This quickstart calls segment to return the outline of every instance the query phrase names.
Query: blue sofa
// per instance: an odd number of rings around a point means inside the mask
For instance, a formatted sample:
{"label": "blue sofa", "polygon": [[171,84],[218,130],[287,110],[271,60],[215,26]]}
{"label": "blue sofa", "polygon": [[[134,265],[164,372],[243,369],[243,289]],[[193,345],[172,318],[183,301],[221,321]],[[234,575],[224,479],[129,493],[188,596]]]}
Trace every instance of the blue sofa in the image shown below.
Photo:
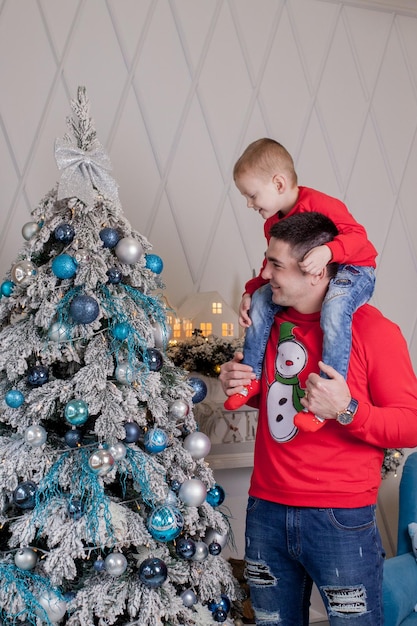
{"label": "blue sofa", "polygon": [[384,564],[383,591],[385,626],[417,626],[417,613],[413,610],[417,603],[417,562],[412,550],[412,545],[408,530],[408,523],[417,522],[417,452],[413,452],[408,457],[405,462],[400,483],[399,504],[399,519],[398,532],[397,555],[386,560]]}

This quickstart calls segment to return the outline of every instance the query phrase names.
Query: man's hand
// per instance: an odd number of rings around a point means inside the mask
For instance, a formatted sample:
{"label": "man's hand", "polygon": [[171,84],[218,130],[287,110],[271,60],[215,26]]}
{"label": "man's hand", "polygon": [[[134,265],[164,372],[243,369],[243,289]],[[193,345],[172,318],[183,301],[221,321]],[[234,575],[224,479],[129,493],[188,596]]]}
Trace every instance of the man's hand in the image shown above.
{"label": "man's hand", "polygon": [[251,297],[249,294],[245,293],[242,298],[241,302],[239,306],[239,325],[245,328],[248,327],[252,324],[251,320],[249,316],[249,311],[251,303]]}
{"label": "man's hand", "polygon": [[299,264],[300,269],[304,272],[309,273],[313,275],[319,275],[322,271],[332,259],[332,253],[330,249],[327,245],[322,245],[314,248],[307,252],[303,259]]}
{"label": "man's hand", "polygon": [[315,373],[309,374],[306,383],[306,394],[301,400],[302,405],[314,414],[326,419],[336,419],[338,413],[344,411],[349,404],[351,399],[351,394],[348,386],[344,378],[333,368],[320,361],[319,364],[320,369],[330,378],[326,380]]}
{"label": "man's hand", "polygon": [[243,387],[250,384],[255,377],[255,375],[251,366],[240,363],[243,358],[243,353],[237,352],[234,357],[233,360],[221,365],[221,369],[219,377],[224,393],[229,396],[242,391]]}

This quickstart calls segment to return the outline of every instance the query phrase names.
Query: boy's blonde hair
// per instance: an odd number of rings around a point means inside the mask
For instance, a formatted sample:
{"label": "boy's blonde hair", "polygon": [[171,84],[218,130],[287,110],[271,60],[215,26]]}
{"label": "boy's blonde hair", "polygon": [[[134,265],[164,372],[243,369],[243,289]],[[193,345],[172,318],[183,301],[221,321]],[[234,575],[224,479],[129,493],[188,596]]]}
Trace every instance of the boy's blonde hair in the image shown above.
{"label": "boy's blonde hair", "polygon": [[234,180],[241,175],[251,170],[256,174],[262,174],[273,175],[282,173],[287,176],[290,185],[297,185],[297,175],[295,171],[293,159],[285,147],[273,139],[267,138],[261,138],[248,145],[247,147],[234,165],[233,174]]}

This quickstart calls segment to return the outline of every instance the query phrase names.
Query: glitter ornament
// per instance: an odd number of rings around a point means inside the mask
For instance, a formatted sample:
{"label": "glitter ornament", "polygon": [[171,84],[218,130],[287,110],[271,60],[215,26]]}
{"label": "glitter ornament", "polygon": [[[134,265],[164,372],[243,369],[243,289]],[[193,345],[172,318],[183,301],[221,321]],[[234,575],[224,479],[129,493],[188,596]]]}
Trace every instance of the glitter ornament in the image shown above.
{"label": "glitter ornament", "polygon": [[131,333],[131,326],[126,322],[120,322],[122,323],[118,323],[111,329],[111,333],[114,338],[120,341],[123,341],[127,339]]}
{"label": "glitter ornament", "polygon": [[23,404],[25,399],[23,394],[22,392],[18,390],[13,389],[8,391],[5,395],[5,401],[7,405],[11,408],[18,408]]}
{"label": "glitter ornament", "polygon": [[73,298],[70,307],[70,314],[74,322],[80,324],[88,324],[93,322],[99,316],[99,306],[97,302],[93,297],[85,295],[78,295]]}
{"label": "glitter ornament", "polygon": [[102,476],[106,475],[112,468],[115,462],[114,458],[113,458],[108,450],[102,448],[97,450],[90,455],[88,463],[90,467],[97,475]]}
{"label": "glitter ornament", "polygon": [[114,267],[110,268],[109,269],[106,273],[108,277],[108,282],[111,284],[119,284],[122,280],[123,276],[121,271],[117,268]]}
{"label": "glitter ornament", "polygon": [[184,520],[180,511],[176,507],[165,504],[156,508],[155,508],[149,516],[147,523],[148,529],[153,538],[159,541],[164,542],[172,541],[174,539],[180,534],[184,525]]}
{"label": "glitter ornament", "polygon": [[144,585],[150,588],[159,588],[165,581],[167,579],[168,573],[166,564],[160,559],[156,557],[144,559],[139,568],[139,578]]}
{"label": "glitter ornament", "polygon": [[16,284],[9,280],[5,280],[1,285],[0,290],[2,295],[6,297],[10,297],[12,295],[15,285]]}
{"label": "glitter ornament", "polygon": [[88,404],[84,401],[80,399],[73,399],[66,404],[64,414],[65,414],[65,418],[70,425],[78,426],[84,424],[88,419],[89,413]]}
{"label": "glitter ornament", "polygon": [[28,222],[23,225],[23,226],[21,231],[23,236],[26,241],[28,241],[36,234],[40,231],[40,227],[38,223],[36,222]]}
{"label": "glitter ornament", "polygon": [[168,416],[173,419],[178,420],[183,418],[188,415],[190,408],[187,402],[181,399],[177,399],[169,405]]}
{"label": "glitter ornament", "polygon": [[45,384],[49,381],[49,372],[47,367],[42,365],[37,365],[28,369],[27,377],[27,381],[30,386],[35,387],[39,387]]}
{"label": "glitter ornament", "polygon": [[209,552],[208,551],[208,546],[202,541],[197,541],[195,545],[196,545],[196,550],[191,560],[193,561],[200,562],[204,560],[208,557]]}
{"label": "glitter ornament", "polygon": [[145,449],[148,453],[155,454],[161,452],[168,446],[169,440],[168,436],[162,429],[156,428],[152,428],[147,431],[145,435],[144,441]]}
{"label": "glitter ornament", "polygon": [[84,505],[82,501],[78,499],[73,499],[72,497],[68,503],[68,504],[67,508],[69,517],[70,517],[75,520],[77,520],[81,518],[84,514]]}
{"label": "glitter ornament", "polygon": [[199,431],[195,431],[187,436],[184,440],[183,447],[189,452],[193,459],[201,459],[208,455],[210,451],[211,447],[211,442],[208,436],[203,433]]}
{"label": "glitter ornament", "polygon": [[35,506],[35,496],[37,489],[37,485],[32,481],[24,481],[17,486],[13,493],[13,500],[16,505],[20,508],[25,510],[28,509],[33,509]]}
{"label": "glitter ornament", "polygon": [[77,263],[71,255],[65,253],[60,255],[59,255],[53,259],[51,266],[52,271],[55,276],[60,279],[69,279],[74,277],[77,271]]}
{"label": "glitter ornament", "polygon": [[143,429],[135,422],[127,422],[124,426],[125,431],[126,435],[124,441],[126,443],[134,443],[138,441],[142,437],[144,433]]}
{"label": "glitter ornament", "polygon": [[160,371],[163,365],[163,358],[161,353],[157,349],[153,348],[149,348],[147,351],[147,357],[149,368],[152,371],[156,372]]}
{"label": "glitter ornament", "polygon": [[179,491],[178,496],[186,506],[199,506],[205,501],[207,493],[206,487],[202,481],[196,478],[192,478],[186,480],[183,482]]}
{"label": "glitter ornament", "polygon": [[54,322],[51,326],[49,331],[48,336],[52,341],[61,342],[68,341],[71,336],[71,332],[69,326],[61,322]]}
{"label": "glitter ornament", "polygon": [[117,365],[115,372],[115,377],[117,381],[123,384],[128,384],[132,383],[135,379],[135,371],[128,363],[122,362]]}
{"label": "glitter ornament", "polygon": [[30,284],[38,274],[38,270],[32,262],[28,260],[23,260],[18,263],[12,267],[11,272],[11,277],[15,285],[26,286]]}
{"label": "glitter ornament", "polygon": [[196,546],[195,541],[190,538],[186,537],[180,537],[176,542],[176,552],[179,557],[183,559],[190,560],[194,555],[196,551]]}
{"label": "glitter ornament", "polygon": [[126,571],[127,567],[127,560],[124,554],[118,552],[114,552],[105,557],[105,569],[108,574],[113,577],[118,577],[122,575]]}
{"label": "glitter ornament", "polygon": [[115,253],[119,260],[123,263],[130,265],[134,264],[139,261],[139,260],[143,254],[143,247],[139,241],[132,237],[123,237],[117,244],[115,248]]}
{"label": "glitter ornament", "polygon": [[83,437],[83,434],[81,430],[74,428],[65,433],[64,438],[66,443],[70,448],[74,448],[80,445],[82,441]]}
{"label": "glitter ornament", "polygon": [[25,431],[24,436],[25,442],[34,448],[40,447],[46,442],[47,438],[47,433],[45,429],[41,425],[35,424],[28,427]]}
{"label": "glitter ornament", "polygon": [[189,377],[188,382],[193,389],[194,393],[192,400],[193,403],[196,404],[204,400],[207,394],[207,386],[205,382],[201,378],[197,377]]}
{"label": "glitter ornament", "polygon": [[153,254],[145,254],[145,266],[149,269],[156,274],[160,274],[162,272],[163,268],[163,262],[161,258],[157,255]]}
{"label": "glitter ornament", "polygon": [[225,499],[225,491],[220,485],[216,483],[207,493],[206,500],[211,506],[215,507],[221,505]]}
{"label": "glitter ornament", "polygon": [[[45,611],[49,620],[53,623],[59,622],[64,616],[67,610],[67,606],[65,601],[57,596],[54,592],[47,590],[38,598],[38,602]],[[39,616],[41,619],[44,617],[41,611],[38,611]]]}
{"label": "glitter ornament", "polygon": [[190,589],[185,589],[181,594],[181,599],[185,607],[192,607],[193,605],[197,603],[197,597],[195,593]]}
{"label": "glitter ornament", "polygon": [[72,225],[67,223],[61,223],[55,228],[54,232],[54,236],[55,240],[66,245],[67,245],[73,241],[75,235],[75,231]]}
{"label": "glitter ornament", "polygon": [[29,571],[35,568],[37,563],[38,559],[36,552],[30,548],[26,547],[24,548],[20,548],[16,553],[14,557],[14,562],[17,567],[22,570]]}
{"label": "glitter ornament", "polygon": [[108,446],[108,451],[115,461],[120,461],[125,458],[127,452],[126,447],[123,443],[119,441]]}
{"label": "glitter ornament", "polygon": [[103,247],[108,248],[114,248],[120,240],[120,234],[115,228],[105,227],[100,231],[99,236],[103,243]]}

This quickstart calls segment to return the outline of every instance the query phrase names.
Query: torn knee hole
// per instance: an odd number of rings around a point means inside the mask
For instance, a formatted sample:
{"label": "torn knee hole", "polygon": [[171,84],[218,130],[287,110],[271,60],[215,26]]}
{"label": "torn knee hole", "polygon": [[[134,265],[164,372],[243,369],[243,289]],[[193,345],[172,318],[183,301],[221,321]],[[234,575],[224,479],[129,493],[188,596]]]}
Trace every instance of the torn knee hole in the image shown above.
{"label": "torn knee hole", "polygon": [[322,587],[323,592],[327,598],[329,605],[330,612],[333,614],[342,614],[346,615],[363,613],[367,611],[366,596],[366,591],[363,585],[358,586],[326,587]]}
{"label": "torn knee hole", "polygon": [[271,572],[269,566],[264,562],[260,561],[256,561],[246,560],[245,573],[247,579],[250,584],[257,586],[272,586],[276,585],[276,580],[275,576]]}

